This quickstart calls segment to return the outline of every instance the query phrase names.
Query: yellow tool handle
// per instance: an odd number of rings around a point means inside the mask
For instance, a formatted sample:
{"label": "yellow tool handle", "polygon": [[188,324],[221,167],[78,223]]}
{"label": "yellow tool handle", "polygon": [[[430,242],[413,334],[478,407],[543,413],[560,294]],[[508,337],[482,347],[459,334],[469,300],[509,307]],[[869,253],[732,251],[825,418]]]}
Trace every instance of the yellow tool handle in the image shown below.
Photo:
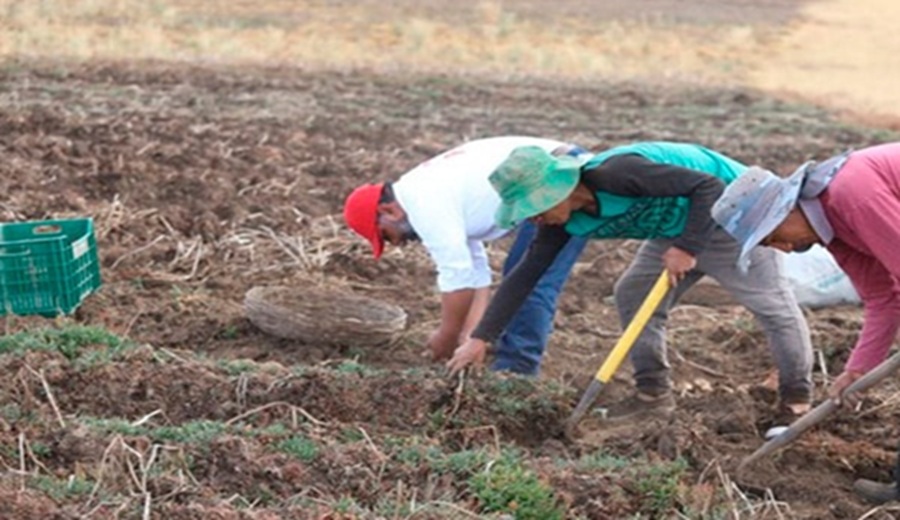
{"label": "yellow tool handle", "polygon": [[595,378],[602,383],[608,383],[612,376],[621,364],[634,342],[643,330],[647,322],[667,292],[670,286],[669,274],[665,268],[646,297],[637,312],[596,374]]}

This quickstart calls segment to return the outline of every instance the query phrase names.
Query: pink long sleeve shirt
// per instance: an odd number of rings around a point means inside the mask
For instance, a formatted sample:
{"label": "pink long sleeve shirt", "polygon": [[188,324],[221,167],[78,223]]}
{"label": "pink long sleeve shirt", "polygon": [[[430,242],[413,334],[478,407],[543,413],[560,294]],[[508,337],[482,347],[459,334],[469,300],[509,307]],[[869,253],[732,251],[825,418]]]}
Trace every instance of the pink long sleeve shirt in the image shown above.
{"label": "pink long sleeve shirt", "polygon": [[846,163],[819,198],[827,218],[834,230],[834,238],[827,247],[854,285],[864,305],[864,320],[861,333],[844,370],[867,372],[885,359],[900,325],[900,143],[892,143],[864,149],[851,154]]}

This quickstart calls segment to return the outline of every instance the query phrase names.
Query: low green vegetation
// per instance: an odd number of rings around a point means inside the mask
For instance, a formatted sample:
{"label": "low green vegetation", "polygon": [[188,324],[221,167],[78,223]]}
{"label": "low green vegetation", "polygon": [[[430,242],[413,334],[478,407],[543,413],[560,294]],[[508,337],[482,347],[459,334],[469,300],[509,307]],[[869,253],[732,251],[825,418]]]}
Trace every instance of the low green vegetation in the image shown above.
{"label": "low green vegetation", "polygon": [[0,354],[21,354],[28,351],[43,351],[58,352],[70,360],[75,360],[86,355],[91,347],[98,347],[108,355],[115,355],[129,348],[136,346],[133,342],[123,339],[109,331],[100,327],[77,325],[65,325],[58,328],[44,328],[25,331],[0,337]]}
{"label": "low green vegetation", "polygon": [[[574,467],[583,471],[590,471],[606,473],[613,473],[625,470],[634,463],[633,461],[617,455],[609,453],[603,450],[599,450],[585,454],[575,461]],[[569,461],[562,461],[562,464],[568,465]]]}
{"label": "low green vegetation", "polygon": [[483,512],[489,513],[498,512],[508,512],[514,514],[517,520],[560,520],[564,518],[566,508],[550,485],[539,478],[533,471],[529,470],[514,452],[506,452],[503,456],[471,477],[468,482],[469,487],[475,497],[479,500]]}
{"label": "low green vegetation", "polygon": [[216,361],[216,365],[224,370],[229,375],[235,376],[247,373],[253,373],[259,371],[259,364],[252,360],[246,359],[221,359]]}
{"label": "low green vegetation", "polygon": [[319,446],[311,439],[302,435],[293,435],[278,442],[275,446],[278,450],[305,462],[311,462],[317,458],[319,454]]}
{"label": "low green vegetation", "polygon": [[464,482],[468,494],[478,499],[482,513],[503,513],[514,514],[517,519],[563,519],[565,514],[565,508],[550,485],[542,480],[526,465],[523,453],[514,449],[505,450],[498,454],[486,448],[480,448],[449,452],[437,444],[418,442],[416,438],[410,439],[390,438],[384,444],[393,448],[391,459],[409,468],[429,467],[432,472],[443,474],[452,474],[454,478]]}
{"label": "low green vegetation", "polygon": [[150,431],[149,435],[154,440],[164,442],[168,441],[188,444],[203,445],[207,444],[216,438],[226,433],[230,429],[225,423],[220,421],[199,420],[197,421],[192,421],[172,426],[161,426]]}
{"label": "low green vegetation", "polygon": [[538,388],[538,383],[533,378],[510,376],[503,376],[494,377],[487,391],[493,396],[489,404],[498,414],[510,417],[515,417],[524,412],[537,413],[553,409],[554,405],[551,394],[547,392],[543,386]]}
{"label": "low green vegetation", "polygon": [[[567,518],[567,506],[551,483],[534,470],[526,450],[475,443],[457,451],[440,439],[448,425],[467,426],[462,415],[447,416],[447,408],[436,408],[429,416],[429,426],[423,434],[366,432],[351,422],[331,432],[338,440],[334,450],[348,449],[342,445],[358,443],[374,444],[386,456],[392,472],[412,486],[425,474],[430,477],[450,477],[454,486],[441,492],[450,503],[466,499],[473,513],[490,517],[511,516],[518,520]],[[132,422],[124,418],[80,416],[67,418],[70,425],[79,424],[97,437],[124,436],[129,446],[137,436],[152,442],[181,450],[182,466],[159,463],[147,474],[154,478],[169,471],[194,468],[194,461],[212,455],[207,446],[226,435],[257,443],[260,450],[282,453],[305,463],[330,464],[334,454],[318,438],[278,421],[255,425],[253,420],[230,423],[220,420],[198,419],[175,424],[160,424],[164,416]],[[679,508],[682,481],[688,468],[685,462],[657,463],[642,458],[632,459],[601,450],[570,460],[557,460],[556,466],[573,473],[626,480],[632,484],[619,490],[625,501],[634,500],[641,504],[637,514],[660,519]],[[29,351],[58,352],[75,366],[100,364],[113,361],[134,344],[100,328],[68,325],[25,332],[0,338],[0,354],[20,355]],[[557,408],[556,398],[564,392],[559,389],[548,390],[527,378],[487,376],[479,382],[479,392],[492,396],[487,405],[491,413],[520,416]],[[351,494],[336,495],[326,503],[335,513],[403,517],[420,511],[414,501],[406,500],[403,494],[384,496],[371,503]],[[59,502],[81,499],[94,492],[96,473],[62,478],[52,472],[28,477],[28,486]],[[235,507],[277,507],[292,503],[268,485],[247,485],[235,499]],[[191,361],[215,368],[225,377],[256,373],[259,365],[251,360],[220,360],[186,354]],[[331,372],[341,383],[361,377],[375,377],[382,372],[353,360],[341,362]],[[41,437],[28,439],[31,455],[46,465],[56,458],[58,447]],[[8,403],[0,407],[0,418],[11,424],[32,421],[34,411],[23,410],[19,404]],[[14,446],[0,452],[4,459],[15,460],[19,455]],[[290,368],[297,378],[309,371]],[[110,490],[98,489],[101,494]]]}
{"label": "low green vegetation", "polygon": [[62,479],[46,475],[37,475],[29,478],[28,482],[29,486],[43,492],[56,501],[63,501],[67,499],[77,498],[81,498],[90,494],[95,484],[94,482],[88,479],[73,476],[67,479]]}
{"label": "low green vegetation", "polygon": [[642,497],[643,510],[655,517],[671,511],[677,505],[680,488],[680,482],[689,466],[682,458],[673,462],[649,464],[642,465],[640,471],[636,477],[638,490]]}
{"label": "low green vegetation", "polygon": [[136,425],[120,418],[103,418],[81,417],[80,421],[91,428],[102,433],[109,433],[127,436],[146,436],[154,441],[164,443],[168,442],[203,445],[226,433],[237,430],[220,421],[199,420],[186,422],[178,425],[151,426],[141,425]]}
{"label": "low green vegetation", "polygon": [[345,374],[357,374],[363,376],[378,374],[378,370],[354,360],[345,360],[335,367],[337,372]]}

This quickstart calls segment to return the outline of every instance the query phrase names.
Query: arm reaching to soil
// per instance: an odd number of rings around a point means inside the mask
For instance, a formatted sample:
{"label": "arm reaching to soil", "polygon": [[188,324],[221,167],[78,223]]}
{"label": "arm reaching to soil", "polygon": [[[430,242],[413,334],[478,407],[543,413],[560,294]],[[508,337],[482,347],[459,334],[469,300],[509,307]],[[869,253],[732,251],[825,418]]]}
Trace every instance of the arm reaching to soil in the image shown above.
{"label": "arm reaching to soil", "polygon": [[470,365],[481,365],[484,360],[488,343],[494,341],[505,328],[537,283],[540,278],[572,236],[559,226],[539,226],[537,234],[522,261],[505,277],[485,310],[484,315],[467,340],[453,352],[453,356],[447,365],[452,374]]}
{"label": "arm reaching to soil", "polygon": [[468,337],[471,330],[482,316],[489,293],[489,288],[480,288],[478,289],[465,289],[441,293],[441,324],[431,335],[428,341],[428,346],[431,353],[432,360],[437,361],[450,358],[455,348]]}

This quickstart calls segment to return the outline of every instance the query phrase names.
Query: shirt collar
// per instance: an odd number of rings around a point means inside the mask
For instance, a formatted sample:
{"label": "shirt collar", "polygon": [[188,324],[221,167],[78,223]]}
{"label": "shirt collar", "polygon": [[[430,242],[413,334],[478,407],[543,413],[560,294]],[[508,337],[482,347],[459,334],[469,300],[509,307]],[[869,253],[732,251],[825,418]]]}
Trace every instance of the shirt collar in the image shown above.
{"label": "shirt collar", "polygon": [[799,199],[798,204],[808,221],[810,225],[822,241],[824,245],[828,245],[834,238],[834,231],[825,214],[823,207],[819,198],[813,198],[811,199]]}
{"label": "shirt collar", "polygon": [[827,218],[819,197],[826,189],[845,163],[852,151],[848,151],[818,163],[807,163],[800,167],[805,169],[804,182],[799,195],[798,204],[813,229],[826,246],[834,239],[834,230]]}
{"label": "shirt collar", "polygon": [[851,151],[847,151],[819,163],[811,162],[804,164],[801,168],[805,169],[804,180],[799,196],[802,199],[810,199],[818,197],[828,186],[847,160]]}

